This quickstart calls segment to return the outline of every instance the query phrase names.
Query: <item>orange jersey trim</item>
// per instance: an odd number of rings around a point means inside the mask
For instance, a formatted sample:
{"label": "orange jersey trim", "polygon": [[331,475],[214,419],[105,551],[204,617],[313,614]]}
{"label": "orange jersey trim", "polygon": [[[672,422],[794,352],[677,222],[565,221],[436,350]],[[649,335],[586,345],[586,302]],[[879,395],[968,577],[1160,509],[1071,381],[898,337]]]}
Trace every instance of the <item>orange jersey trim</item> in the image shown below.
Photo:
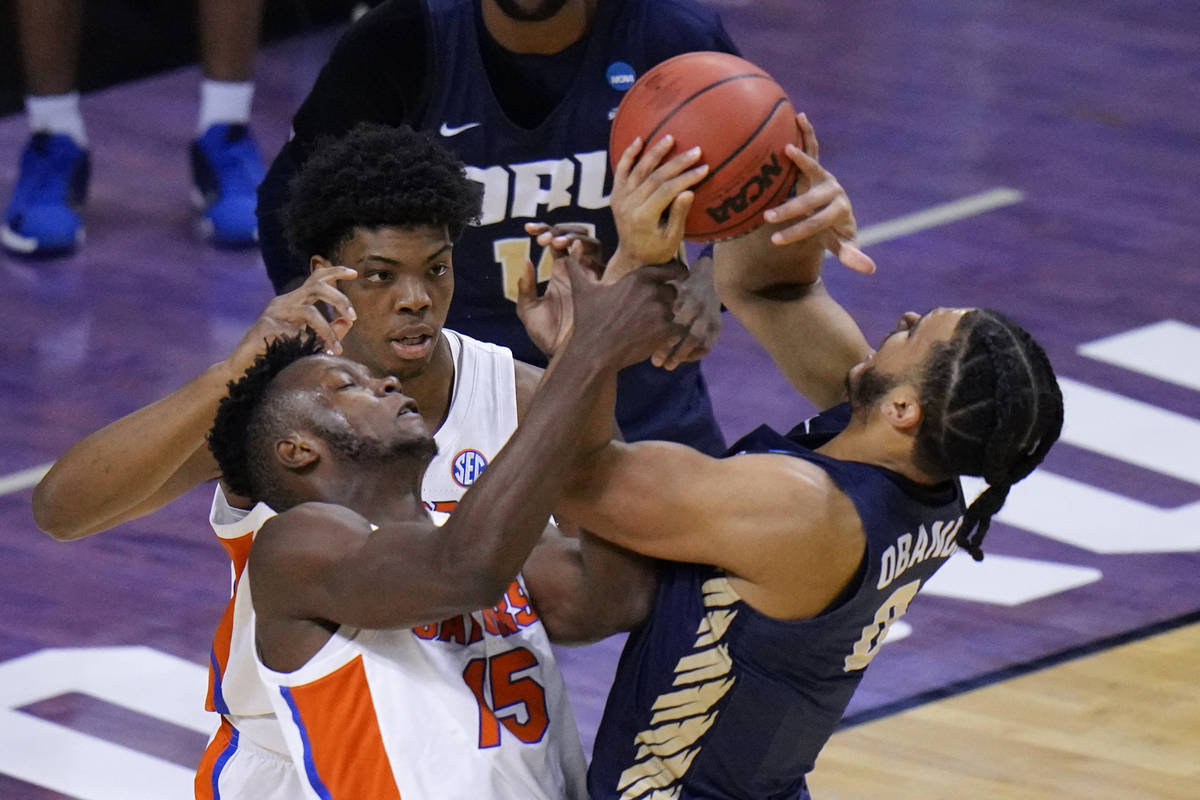
{"label": "orange jersey trim", "polygon": [[401,796],[391,770],[365,672],[361,654],[330,674],[311,683],[294,687],[281,687],[280,692],[291,709],[293,722],[299,730],[304,750],[303,770],[305,778],[320,797],[336,800],[400,800]]}

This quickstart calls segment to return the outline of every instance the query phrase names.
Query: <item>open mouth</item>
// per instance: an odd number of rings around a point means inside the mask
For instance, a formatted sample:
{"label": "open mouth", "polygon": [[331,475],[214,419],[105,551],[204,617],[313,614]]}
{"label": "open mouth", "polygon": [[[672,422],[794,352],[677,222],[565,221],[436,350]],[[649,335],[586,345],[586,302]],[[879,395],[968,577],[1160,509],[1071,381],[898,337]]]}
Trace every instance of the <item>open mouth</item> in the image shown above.
{"label": "open mouth", "polygon": [[417,334],[392,338],[389,343],[394,351],[401,357],[407,359],[413,359],[423,357],[428,351],[433,341],[433,336],[425,333]]}

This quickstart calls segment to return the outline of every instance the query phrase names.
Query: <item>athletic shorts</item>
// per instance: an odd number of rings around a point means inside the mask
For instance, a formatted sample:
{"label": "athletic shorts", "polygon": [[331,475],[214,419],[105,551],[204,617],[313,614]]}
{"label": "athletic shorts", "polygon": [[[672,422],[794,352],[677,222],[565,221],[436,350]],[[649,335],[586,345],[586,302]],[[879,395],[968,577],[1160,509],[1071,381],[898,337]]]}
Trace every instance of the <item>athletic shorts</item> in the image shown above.
{"label": "athletic shorts", "polygon": [[257,745],[241,735],[223,716],[220,727],[209,743],[201,760],[195,779],[195,800],[304,800],[307,796],[302,786],[299,775],[290,758]]}

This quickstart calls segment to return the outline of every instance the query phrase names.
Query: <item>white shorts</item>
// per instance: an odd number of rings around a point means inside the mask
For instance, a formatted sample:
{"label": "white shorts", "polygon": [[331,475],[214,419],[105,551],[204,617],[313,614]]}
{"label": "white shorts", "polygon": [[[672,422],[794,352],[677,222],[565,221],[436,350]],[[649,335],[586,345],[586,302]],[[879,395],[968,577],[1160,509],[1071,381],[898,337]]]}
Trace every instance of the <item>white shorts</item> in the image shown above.
{"label": "white shorts", "polygon": [[223,719],[221,725],[207,747],[195,780],[195,800],[305,800],[309,795],[305,792],[298,773],[290,758],[260,746],[240,735],[227,720]]}

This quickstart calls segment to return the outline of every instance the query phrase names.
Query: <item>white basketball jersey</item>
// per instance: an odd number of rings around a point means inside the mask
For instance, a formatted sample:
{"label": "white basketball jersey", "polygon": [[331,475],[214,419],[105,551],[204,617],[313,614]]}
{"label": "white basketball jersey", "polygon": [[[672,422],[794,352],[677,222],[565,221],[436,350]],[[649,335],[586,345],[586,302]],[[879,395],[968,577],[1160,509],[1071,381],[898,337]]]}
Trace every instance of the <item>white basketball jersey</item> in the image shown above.
{"label": "white basketball jersey", "polygon": [[302,669],[286,674],[274,672],[258,661],[259,674],[267,685],[293,760],[311,800],[409,800],[413,798],[515,800],[586,799],[586,767],[575,722],[547,635],[518,578],[497,606],[408,630],[359,630],[342,627]]}
{"label": "white basketball jersey", "polygon": [[[452,354],[455,375],[450,406],[446,419],[434,435],[439,451],[428,467],[422,483],[422,497],[430,511],[448,513],[507,440],[517,425],[517,414],[514,367],[510,350],[443,329]],[[233,588],[229,602],[216,631],[210,655],[209,693],[205,708],[225,714],[241,733],[261,746],[286,755],[287,750],[274,717],[273,708],[255,668],[252,605],[247,582],[241,580],[254,535],[275,512],[262,502],[249,511],[231,507],[218,484],[210,514],[210,524],[231,558]]]}
{"label": "white basketball jersey", "polygon": [[450,346],[455,366],[455,378],[451,403],[446,419],[434,435],[439,450],[426,471],[422,484],[422,496],[430,510],[450,513],[466,489],[474,482],[511,436],[517,425],[517,411],[514,364],[511,353],[507,348],[484,342],[444,329],[443,333]]}

